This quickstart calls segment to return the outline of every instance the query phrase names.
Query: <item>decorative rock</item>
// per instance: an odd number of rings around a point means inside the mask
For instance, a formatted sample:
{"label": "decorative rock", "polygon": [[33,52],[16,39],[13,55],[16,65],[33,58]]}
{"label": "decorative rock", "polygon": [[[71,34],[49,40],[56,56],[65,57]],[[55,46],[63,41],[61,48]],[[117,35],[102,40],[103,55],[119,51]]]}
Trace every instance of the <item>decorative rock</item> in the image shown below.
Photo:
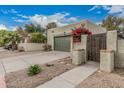
{"label": "decorative rock", "polygon": [[48,67],[54,66],[54,64],[46,64],[47,68]]}
{"label": "decorative rock", "polygon": [[62,64],[66,63],[62,61],[63,62],[59,62]]}

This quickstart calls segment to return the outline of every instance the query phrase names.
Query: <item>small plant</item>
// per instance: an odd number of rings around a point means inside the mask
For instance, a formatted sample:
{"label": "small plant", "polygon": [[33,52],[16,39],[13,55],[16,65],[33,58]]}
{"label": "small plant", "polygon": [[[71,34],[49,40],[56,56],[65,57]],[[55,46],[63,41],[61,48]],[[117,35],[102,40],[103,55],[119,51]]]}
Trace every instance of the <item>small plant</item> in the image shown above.
{"label": "small plant", "polygon": [[45,51],[51,51],[51,45],[46,44],[43,46],[44,50]]}
{"label": "small plant", "polygon": [[40,66],[38,65],[33,65],[29,67],[27,73],[29,76],[32,76],[37,74],[41,72],[42,70]]}

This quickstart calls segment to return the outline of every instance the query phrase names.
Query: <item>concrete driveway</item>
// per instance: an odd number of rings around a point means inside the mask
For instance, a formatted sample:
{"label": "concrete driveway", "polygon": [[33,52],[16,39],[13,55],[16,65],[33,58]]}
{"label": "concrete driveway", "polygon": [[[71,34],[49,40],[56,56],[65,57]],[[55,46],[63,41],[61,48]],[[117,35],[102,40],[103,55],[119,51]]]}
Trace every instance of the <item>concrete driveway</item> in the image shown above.
{"label": "concrete driveway", "polygon": [[4,52],[6,50],[2,48],[4,47],[0,47],[0,52]]}
{"label": "concrete driveway", "polygon": [[23,69],[29,67],[30,65],[37,64],[42,64],[50,62],[56,60],[61,59],[67,57],[71,56],[70,55],[70,53],[68,52],[50,51],[52,52],[45,52],[32,54],[20,56],[10,57],[12,58],[6,58],[0,59],[0,75],[5,75],[3,74],[7,73]]}

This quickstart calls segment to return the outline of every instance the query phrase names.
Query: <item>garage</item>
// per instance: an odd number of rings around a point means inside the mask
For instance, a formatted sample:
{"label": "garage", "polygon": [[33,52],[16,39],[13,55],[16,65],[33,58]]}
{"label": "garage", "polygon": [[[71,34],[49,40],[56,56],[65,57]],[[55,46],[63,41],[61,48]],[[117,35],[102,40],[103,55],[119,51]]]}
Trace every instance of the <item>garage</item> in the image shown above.
{"label": "garage", "polygon": [[69,36],[57,36],[55,37],[54,38],[54,50],[59,51],[61,51],[70,52],[71,42],[71,37]]}

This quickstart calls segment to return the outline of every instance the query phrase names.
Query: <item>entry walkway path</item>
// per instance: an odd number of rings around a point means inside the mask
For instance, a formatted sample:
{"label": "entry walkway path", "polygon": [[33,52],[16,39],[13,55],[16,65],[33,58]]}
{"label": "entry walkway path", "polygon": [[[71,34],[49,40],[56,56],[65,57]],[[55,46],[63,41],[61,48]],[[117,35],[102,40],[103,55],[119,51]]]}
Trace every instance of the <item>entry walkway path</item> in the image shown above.
{"label": "entry walkway path", "polygon": [[75,87],[85,79],[89,76],[91,75],[98,70],[99,66],[99,64],[95,62],[87,62],[86,64],[75,68],[69,71],[62,74],[61,75],[56,77],[49,81],[37,87],[38,88],[73,88]]}

